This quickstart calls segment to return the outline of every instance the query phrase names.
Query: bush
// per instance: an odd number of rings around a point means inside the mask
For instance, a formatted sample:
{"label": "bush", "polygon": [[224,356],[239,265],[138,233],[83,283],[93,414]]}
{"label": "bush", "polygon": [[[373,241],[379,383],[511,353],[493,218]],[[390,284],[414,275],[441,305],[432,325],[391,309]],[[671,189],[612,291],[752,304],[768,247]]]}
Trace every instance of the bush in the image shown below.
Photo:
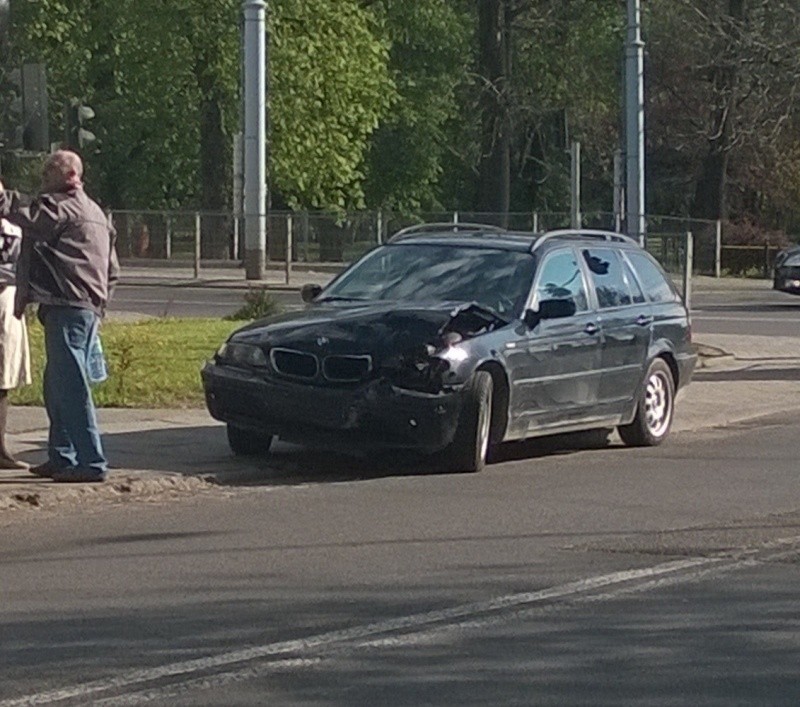
{"label": "bush", "polygon": [[229,321],[251,320],[264,318],[280,312],[280,305],[274,296],[265,289],[249,289],[244,298],[245,303],[240,309],[224,318]]}

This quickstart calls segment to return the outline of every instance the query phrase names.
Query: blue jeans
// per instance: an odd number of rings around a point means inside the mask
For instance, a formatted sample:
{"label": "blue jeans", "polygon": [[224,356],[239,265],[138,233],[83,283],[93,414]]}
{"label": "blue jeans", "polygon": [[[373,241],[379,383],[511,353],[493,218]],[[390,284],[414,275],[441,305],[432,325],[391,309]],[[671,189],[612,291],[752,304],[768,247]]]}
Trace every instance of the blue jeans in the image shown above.
{"label": "blue jeans", "polygon": [[44,326],[46,358],[44,377],[44,400],[50,423],[48,446],[49,463],[59,469],[74,468],[104,476],[107,470],[107,462],[103,450],[86,369],[89,347],[99,325],[99,317],[92,311],[75,307],[43,305],[39,307],[39,318]]}

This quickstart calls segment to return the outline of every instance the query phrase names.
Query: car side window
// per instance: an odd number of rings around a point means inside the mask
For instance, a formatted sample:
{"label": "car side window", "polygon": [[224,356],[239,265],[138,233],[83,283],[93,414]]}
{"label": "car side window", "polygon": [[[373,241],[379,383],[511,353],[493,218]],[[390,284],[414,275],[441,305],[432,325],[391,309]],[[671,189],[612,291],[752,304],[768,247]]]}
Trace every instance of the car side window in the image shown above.
{"label": "car side window", "polygon": [[556,252],[547,257],[540,268],[536,281],[534,300],[535,305],[544,300],[561,299],[571,299],[575,304],[577,312],[588,311],[588,301],[586,287],[581,269],[573,251],[570,249]]}
{"label": "car side window", "polygon": [[641,304],[646,302],[647,300],[637,280],[631,265],[624,257],[622,260],[625,278],[629,286],[632,296],[633,302],[636,304]]}
{"label": "car side window", "polygon": [[680,297],[661,269],[650,257],[643,253],[629,252],[627,256],[634,268],[650,301],[657,303],[678,301]]}
{"label": "car side window", "polygon": [[622,261],[615,250],[603,248],[592,248],[581,251],[590,272],[597,296],[598,304],[601,309],[618,307],[632,304],[631,293],[625,278]]}

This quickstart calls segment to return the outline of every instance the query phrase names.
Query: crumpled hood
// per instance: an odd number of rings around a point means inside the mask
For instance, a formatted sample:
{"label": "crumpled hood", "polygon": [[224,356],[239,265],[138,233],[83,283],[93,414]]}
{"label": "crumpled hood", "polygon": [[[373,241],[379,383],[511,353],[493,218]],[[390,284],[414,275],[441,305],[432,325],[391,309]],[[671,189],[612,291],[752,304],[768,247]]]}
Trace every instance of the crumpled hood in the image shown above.
{"label": "crumpled hood", "polygon": [[466,339],[505,324],[504,320],[475,304],[437,303],[429,305],[376,302],[363,303],[312,304],[304,310],[281,315],[253,323],[234,333],[231,340],[272,347],[276,346],[314,352],[324,350],[326,354],[369,354],[381,359],[387,356],[430,344],[436,345],[444,333],[454,331]]}

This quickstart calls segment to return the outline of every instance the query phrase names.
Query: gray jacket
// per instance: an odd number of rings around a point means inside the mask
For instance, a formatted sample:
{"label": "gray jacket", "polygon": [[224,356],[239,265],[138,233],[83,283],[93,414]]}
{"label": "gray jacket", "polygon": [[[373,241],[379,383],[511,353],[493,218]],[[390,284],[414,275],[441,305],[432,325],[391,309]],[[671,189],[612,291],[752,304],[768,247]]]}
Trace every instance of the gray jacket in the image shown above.
{"label": "gray jacket", "polygon": [[22,252],[17,269],[17,287],[15,313],[20,318],[29,302],[52,305],[73,306],[89,309],[102,316],[118,279],[119,269],[115,246],[116,233],[103,211],[81,188],[62,192],[41,194],[26,207],[18,193],[5,191],[0,194],[0,214],[23,228]]}

